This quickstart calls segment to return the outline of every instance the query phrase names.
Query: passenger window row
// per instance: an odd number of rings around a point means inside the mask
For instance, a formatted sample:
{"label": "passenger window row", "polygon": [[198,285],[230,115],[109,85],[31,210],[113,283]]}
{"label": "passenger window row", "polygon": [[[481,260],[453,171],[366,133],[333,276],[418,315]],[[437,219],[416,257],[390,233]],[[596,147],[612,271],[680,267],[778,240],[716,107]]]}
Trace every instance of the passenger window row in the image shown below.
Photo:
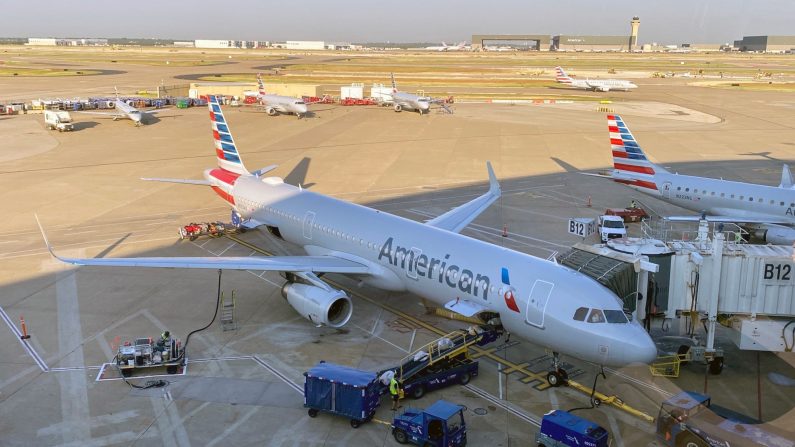
{"label": "passenger window row", "polygon": [[[736,196],[735,194],[730,194],[729,198],[732,199],[745,200],[745,196],[743,195]],[[706,195],[715,196],[717,195],[715,191],[709,192],[705,190],[700,190],[702,195]],[[775,205],[777,201],[773,199],[769,199],[769,205]],[[786,206],[786,202],[780,200],[778,206],[782,207]],[[763,203],[765,199],[757,197],[756,201],[759,203]],[[695,194],[699,194],[699,189],[695,188],[691,191]],[[690,187],[685,187],[683,192],[690,192]],[[748,197],[748,201],[751,202],[755,201],[754,197]],[[684,187],[678,186],[676,191],[682,191]],[[719,196],[725,198],[727,193],[720,193]],[[789,206],[791,208],[795,208],[795,203],[790,203]]]}

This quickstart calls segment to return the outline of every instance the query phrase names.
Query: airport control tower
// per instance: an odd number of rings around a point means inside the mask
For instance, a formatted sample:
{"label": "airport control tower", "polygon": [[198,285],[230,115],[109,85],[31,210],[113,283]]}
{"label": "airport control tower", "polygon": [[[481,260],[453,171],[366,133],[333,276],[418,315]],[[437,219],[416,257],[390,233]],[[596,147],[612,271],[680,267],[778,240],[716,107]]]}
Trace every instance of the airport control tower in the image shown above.
{"label": "airport control tower", "polygon": [[629,51],[631,52],[637,50],[637,41],[638,33],[640,22],[639,17],[635,16],[631,22],[631,32],[629,42]]}

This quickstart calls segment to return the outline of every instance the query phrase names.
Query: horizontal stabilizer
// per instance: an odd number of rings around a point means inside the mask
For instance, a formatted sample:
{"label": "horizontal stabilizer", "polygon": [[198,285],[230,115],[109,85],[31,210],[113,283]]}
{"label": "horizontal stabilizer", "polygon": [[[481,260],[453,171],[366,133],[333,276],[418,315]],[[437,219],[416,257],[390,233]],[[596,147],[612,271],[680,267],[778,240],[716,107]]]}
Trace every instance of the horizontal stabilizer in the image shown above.
{"label": "horizontal stabilizer", "polygon": [[492,310],[485,307],[476,302],[467,300],[455,299],[446,303],[444,307],[451,311],[467,317],[471,317],[481,312]]}
{"label": "horizontal stabilizer", "polygon": [[211,186],[210,182],[206,180],[181,179],[163,178],[142,178],[140,179],[146,181],[163,182],[168,183],[187,184],[194,185]]}
{"label": "horizontal stabilizer", "polygon": [[270,165],[265,167],[258,170],[252,172],[251,174],[258,177],[277,168],[279,166],[277,165]]}
{"label": "horizontal stabilizer", "polygon": [[501,190],[490,162],[487,162],[487,167],[489,178],[489,189],[487,193],[475,199],[449,211],[426,222],[427,225],[458,233],[476,218],[495,201],[501,196]]}

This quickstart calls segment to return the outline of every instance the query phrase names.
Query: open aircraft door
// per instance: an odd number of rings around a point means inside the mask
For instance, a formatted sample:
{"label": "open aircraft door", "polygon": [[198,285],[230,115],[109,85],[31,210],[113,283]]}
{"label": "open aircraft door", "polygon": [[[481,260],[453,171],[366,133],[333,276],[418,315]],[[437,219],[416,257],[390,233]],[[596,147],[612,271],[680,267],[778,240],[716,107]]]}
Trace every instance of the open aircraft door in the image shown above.
{"label": "open aircraft door", "polygon": [[527,303],[526,322],[534,326],[543,327],[545,312],[551,292],[554,287],[553,283],[542,280],[536,280],[533,286]]}
{"label": "open aircraft door", "polygon": [[664,182],[662,188],[662,194],[664,198],[669,199],[670,199],[671,189],[671,182]]}

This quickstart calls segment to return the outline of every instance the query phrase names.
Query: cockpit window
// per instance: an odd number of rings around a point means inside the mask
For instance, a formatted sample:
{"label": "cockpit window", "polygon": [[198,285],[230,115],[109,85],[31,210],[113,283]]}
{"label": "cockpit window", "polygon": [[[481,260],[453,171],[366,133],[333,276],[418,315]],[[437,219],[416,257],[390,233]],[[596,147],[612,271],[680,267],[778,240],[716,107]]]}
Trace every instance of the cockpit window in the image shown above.
{"label": "cockpit window", "polygon": [[577,321],[584,321],[589,309],[584,307],[579,307],[575,312],[573,319]]}
{"label": "cockpit window", "polygon": [[303,101],[296,101],[295,104],[299,104],[302,105],[306,103]]}
{"label": "cockpit window", "polygon": [[625,313],[620,310],[604,310],[604,314],[608,323],[629,323]]}
{"label": "cockpit window", "polygon": [[590,323],[601,323],[605,322],[605,318],[603,313],[602,310],[598,309],[592,309],[589,316],[587,321]]}

